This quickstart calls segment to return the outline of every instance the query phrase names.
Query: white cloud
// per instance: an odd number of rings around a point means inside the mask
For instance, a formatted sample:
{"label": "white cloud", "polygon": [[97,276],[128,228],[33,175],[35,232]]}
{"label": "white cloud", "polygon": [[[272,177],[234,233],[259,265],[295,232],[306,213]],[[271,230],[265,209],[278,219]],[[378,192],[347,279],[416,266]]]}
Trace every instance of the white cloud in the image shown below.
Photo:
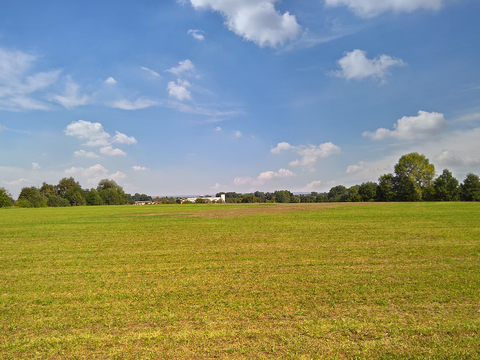
{"label": "white cloud", "polygon": [[80,120],[69,124],[64,131],[67,136],[72,136],[76,137],[80,139],[85,139],[89,140],[83,145],[92,146],[105,146],[110,144],[110,135],[105,131],[100,123],[93,123],[88,121]]}
{"label": "white cloud", "polygon": [[271,149],[271,154],[280,154],[282,151],[291,150],[295,152],[302,157],[298,159],[289,163],[290,166],[296,166],[300,165],[306,167],[312,167],[316,163],[318,158],[323,158],[328,157],[334,154],[341,152],[341,148],[335,145],[331,142],[319,144],[318,146],[314,145],[307,145],[293,146],[285,142],[277,143],[277,147]]}
{"label": "white cloud", "polygon": [[470,155],[458,153],[452,150],[444,150],[434,158],[435,161],[444,166],[455,167],[476,167],[480,165],[480,158],[476,157]]}
{"label": "white cloud", "polygon": [[176,84],[173,80],[168,83],[167,89],[169,96],[174,97],[180,101],[187,100],[191,100],[191,96],[190,92],[187,88],[187,87],[191,87],[191,85],[188,81],[184,80],[178,79]]}
{"label": "white cloud", "polygon": [[367,59],[366,52],[358,49],[356,49],[351,52],[346,52],[344,57],[337,61],[340,70],[331,72],[334,76],[341,77],[348,80],[352,79],[361,80],[367,78],[371,78],[374,80],[379,80],[383,83],[385,83],[385,79],[388,72],[388,68],[394,66],[402,66],[405,64],[401,59],[393,58],[387,55],[381,55],[373,59]]}
{"label": "white cloud", "polygon": [[347,6],[360,17],[372,17],[387,11],[400,12],[411,12],[419,9],[436,10],[440,9],[445,1],[443,0],[325,0],[325,4],[328,6]]}
{"label": "white cloud", "polygon": [[283,45],[286,41],[296,39],[301,31],[301,26],[297,23],[295,15],[290,15],[288,11],[282,15],[274,6],[275,0],[190,0],[191,4],[196,8],[208,8],[221,13],[229,30],[249,41],[253,42],[261,47],[267,46],[274,47],[278,45]]}
{"label": "white cloud", "polygon": [[65,91],[63,95],[51,95],[51,99],[59,103],[68,109],[92,103],[93,99],[91,96],[85,94],[81,96],[79,92],[79,87],[69,76],[66,84]]}
{"label": "white cloud", "polygon": [[77,167],[73,167],[65,170],[65,174],[73,176],[79,176],[86,180],[87,182],[92,184],[96,184],[102,179],[108,178],[108,170],[99,164],[94,165],[88,168]]}
{"label": "white cloud", "polygon": [[209,188],[212,189],[217,190],[223,188],[223,186],[222,186],[218,183],[217,183],[213,186]]}
{"label": "white cloud", "polygon": [[374,132],[365,131],[362,135],[366,137],[369,137],[374,140],[382,140],[388,138],[392,138],[400,140],[410,140],[426,138],[434,136],[438,134],[444,129],[448,128],[448,124],[442,113],[419,111],[417,116],[407,117],[405,116],[398,120],[396,124],[394,124],[394,130],[389,130],[381,127]]}
{"label": "white cloud", "polygon": [[117,131],[115,131],[116,135],[113,138],[113,142],[116,143],[120,143],[129,145],[136,144],[137,142],[137,141],[133,136],[129,137],[126,135]]}
{"label": "white cloud", "polygon": [[19,178],[21,179],[11,181],[9,182],[5,182],[6,184],[15,186],[18,185],[29,182],[29,180],[24,178]]}
{"label": "white cloud", "polygon": [[474,122],[480,120],[480,113],[471,113],[460,117],[460,118],[455,119],[455,121],[464,122]]}
{"label": "white cloud", "polygon": [[[78,138],[87,140],[88,141],[82,145],[91,146],[96,146],[101,147],[100,152],[101,154],[111,156],[119,155],[123,156],[127,154],[120,149],[111,147],[113,143],[118,143],[130,145],[138,142],[133,136],[129,137],[126,135],[117,131],[114,137],[105,131],[103,127],[100,123],[93,123],[88,121],[80,120],[69,124],[64,131],[67,136],[73,136]],[[79,150],[74,153],[75,156],[96,157],[98,156],[92,152],[87,152],[83,150]]]}
{"label": "white cloud", "polygon": [[91,151],[90,152],[86,152],[85,150],[74,151],[74,156],[79,157],[96,158],[97,158],[100,156],[95,153]]}
{"label": "white cloud", "polygon": [[364,163],[362,162],[360,162],[359,165],[351,165],[347,167],[346,173],[348,174],[352,174],[357,173],[363,170],[364,168]]}
{"label": "white cloud", "polygon": [[242,137],[242,133],[241,132],[237,130],[238,131],[235,131],[234,135],[237,139],[238,138]]}
{"label": "white cloud", "polygon": [[111,156],[125,156],[126,154],[125,152],[120,149],[116,148],[114,148],[110,145],[102,147],[100,150],[99,150],[101,154]]}
{"label": "white cloud", "polygon": [[112,179],[116,181],[118,181],[118,180],[126,178],[127,176],[123,173],[119,171],[117,171],[117,172],[109,176],[111,180]]}
{"label": "white cloud", "polygon": [[240,177],[234,179],[234,184],[239,186],[244,185],[252,185],[256,186],[265,184],[266,181],[296,176],[296,174],[286,169],[281,168],[278,172],[270,171],[266,171],[261,173],[258,177],[254,179],[250,177]]}
{"label": "white cloud", "polygon": [[181,61],[179,62],[179,66],[177,67],[173,67],[164,71],[172,73],[178,76],[184,73],[191,73],[195,71],[195,67],[191,61],[187,59],[188,60]]}
{"label": "white cloud", "polygon": [[46,88],[57,81],[60,71],[41,72],[29,76],[27,75],[37,58],[35,56],[18,51],[8,51],[0,48],[0,110],[16,111],[27,110],[49,110],[48,105],[32,98],[31,94],[35,92]]}
{"label": "white cloud", "polygon": [[162,76],[156,72],[155,71],[150,69],[146,67],[141,67],[141,69],[146,71],[149,72],[152,77],[156,78],[160,78]]}
{"label": "white cloud", "polygon": [[117,81],[112,77],[108,77],[105,81],[106,84],[113,85],[117,84]]}
{"label": "white cloud", "polygon": [[144,171],[149,170],[148,168],[140,166],[134,166],[132,167],[134,171]]}
{"label": "white cloud", "polygon": [[[217,127],[216,126],[215,131],[217,131],[217,132],[222,130],[222,128],[221,127]],[[2,129],[0,125],[0,127],[0,132]]]}
{"label": "white cloud", "polygon": [[293,148],[293,146],[286,142],[280,142],[282,143],[278,143],[276,147],[272,149],[271,148],[271,153],[274,154],[279,154],[284,150],[289,150]]}
{"label": "white cloud", "polygon": [[304,190],[314,189],[318,189],[321,185],[322,183],[319,179],[318,181],[314,181],[310,183],[305,186]]}
{"label": "white cloud", "polygon": [[204,40],[205,38],[203,34],[204,32],[200,30],[197,30],[189,29],[187,33],[196,39],[200,41]]}
{"label": "white cloud", "polygon": [[37,163],[32,163],[32,169],[35,170],[41,169],[41,166]]}
{"label": "white cloud", "polygon": [[113,108],[116,108],[124,110],[134,110],[143,109],[148,107],[160,105],[161,103],[157,101],[146,99],[141,97],[134,101],[133,102],[125,99],[121,99],[114,102],[109,105]]}

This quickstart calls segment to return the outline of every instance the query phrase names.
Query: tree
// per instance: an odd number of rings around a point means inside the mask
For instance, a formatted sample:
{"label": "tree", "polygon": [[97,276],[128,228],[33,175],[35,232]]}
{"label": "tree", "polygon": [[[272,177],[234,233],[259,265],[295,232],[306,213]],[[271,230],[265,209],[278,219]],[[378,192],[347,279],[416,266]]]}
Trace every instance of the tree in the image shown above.
{"label": "tree", "polygon": [[374,201],[376,197],[376,195],[378,184],[377,184],[373,182],[365,182],[360,185],[360,186],[358,190],[358,194],[361,196],[363,201]]}
{"label": "tree", "polygon": [[56,195],[56,190],[54,185],[47,184],[46,182],[43,182],[41,189],[40,187],[40,192],[47,200],[50,196],[55,195]]}
{"label": "tree", "polygon": [[52,195],[48,198],[47,203],[47,205],[50,207],[67,207],[71,206],[70,201],[65,198],[63,198],[58,195]]}
{"label": "tree", "polygon": [[[42,207],[47,207],[47,201],[40,192],[38,188],[34,187],[23,187],[18,199],[19,203],[17,206],[26,207],[33,207],[37,208]],[[29,202],[30,206],[27,206]],[[27,200],[25,201],[20,201],[21,200]]]}
{"label": "tree", "polygon": [[4,207],[8,207],[12,206],[12,198],[11,194],[5,189],[6,188],[0,187],[0,208]]}
{"label": "tree", "polygon": [[435,176],[435,168],[424,155],[414,152],[402,156],[394,168],[395,175],[394,188],[397,195],[397,199],[401,201],[417,201],[422,199],[422,193],[425,188],[433,185],[433,180]]}
{"label": "tree", "polygon": [[458,200],[458,190],[459,183],[457,179],[453,177],[452,173],[448,170],[444,168],[442,175],[439,176],[435,181],[434,187],[435,191],[434,195],[434,199],[438,201],[451,201]]}
{"label": "tree", "polygon": [[344,202],[348,199],[349,195],[348,189],[345,186],[341,185],[337,185],[339,186],[332,187],[329,192],[328,195],[328,201],[333,202]]}
{"label": "tree", "polygon": [[73,177],[69,177],[71,178],[62,178],[59,182],[56,187],[56,193],[60,196],[65,198],[67,193],[70,191],[75,188],[80,188],[81,190],[81,187],[79,183],[75,181]]}
{"label": "tree", "polygon": [[253,193],[249,193],[251,194],[244,194],[241,201],[243,203],[253,203],[257,202],[257,199]]}
{"label": "tree", "polygon": [[472,173],[468,173],[464,181],[460,186],[460,199],[463,201],[480,201],[480,180],[478,176]]}
{"label": "tree", "polygon": [[97,186],[97,190],[105,205],[122,205],[126,203],[127,197],[123,190],[123,188],[117,184],[114,180],[102,179]]}
{"label": "tree", "polygon": [[394,178],[393,174],[385,174],[380,177],[378,186],[376,190],[376,200],[382,202],[390,202],[396,200],[396,194],[394,190]]}
{"label": "tree", "polygon": [[103,200],[96,189],[92,188],[93,189],[87,190],[85,196],[86,204],[92,206],[98,205],[102,205],[104,204]]}
{"label": "tree", "polygon": [[83,192],[80,188],[74,188],[70,190],[66,194],[65,198],[69,200],[71,205],[74,206],[84,206],[86,205],[86,201]]}

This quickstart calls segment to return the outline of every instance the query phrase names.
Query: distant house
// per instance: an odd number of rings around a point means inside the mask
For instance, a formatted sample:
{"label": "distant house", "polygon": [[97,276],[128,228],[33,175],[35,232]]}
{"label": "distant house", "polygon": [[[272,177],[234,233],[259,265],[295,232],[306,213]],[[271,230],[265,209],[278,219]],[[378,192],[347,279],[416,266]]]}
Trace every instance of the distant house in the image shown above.
{"label": "distant house", "polygon": [[224,202],[226,201],[225,198],[225,194],[221,194],[221,196],[219,197],[202,197],[204,196],[198,197],[192,197],[184,199],[183,198],[182,204],[184,200],[185,201],[188,201],[194,203],[195,203],[197,199],[202,199],[211,202],[217,202],[221,200]]}
{"label": "distant house", "polygon": [[135,205],[149,205],[156,204],[153,201],[135,201]]}

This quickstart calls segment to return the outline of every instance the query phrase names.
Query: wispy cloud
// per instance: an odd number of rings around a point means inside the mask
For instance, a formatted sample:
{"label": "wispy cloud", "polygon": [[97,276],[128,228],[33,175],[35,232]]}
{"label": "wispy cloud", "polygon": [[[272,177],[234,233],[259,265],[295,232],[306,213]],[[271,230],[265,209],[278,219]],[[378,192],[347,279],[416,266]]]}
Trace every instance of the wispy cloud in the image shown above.
{"label": "wispy cloud", "polygon": [[146,71],[154,78],[160,78],[161,76],[161,75],[153,70],[150,69],[146,67],[141,67],[141,69]]}
{"label": "wispy cloud", "polygon": [[197,30],[189,29],[187,33],[197,40],[202,41],[205,39],[204,35],[204,31],[201,30]]}

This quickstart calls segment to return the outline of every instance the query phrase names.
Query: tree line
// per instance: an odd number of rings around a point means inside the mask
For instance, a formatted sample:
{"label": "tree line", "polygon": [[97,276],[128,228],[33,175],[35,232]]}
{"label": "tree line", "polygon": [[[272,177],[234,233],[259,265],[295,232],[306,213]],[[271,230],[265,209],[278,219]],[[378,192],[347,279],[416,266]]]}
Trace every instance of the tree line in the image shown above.
{"label": "tree line", "polygon": [[[415,152],[402,156],[394,167],[394,173],[385,174],[379,177],[378,182],[365,182],[360,185],[355,185],[348,188],[342,185],[332,187],[329,192],[296,195],[287,190],[279,190],[272,192],[257,192],[244,194],[233,192],[221,192],[216,194],[217,198],[224,194],[227,203],[303,203],[326,202],[368,202],[377,201],[381,202],[404,201],[480,201],[480,180],[478,175],[469,172],[461,185],[448,169],[444,169],[441,175],[436,177],[435,168],[424,155]],[[61,179],[57,185],[51,185],[44,182],[40,188],[34,187],[23,187],[17,201],[14,201],[10,193],[5,188],[0,188],[0,207],[8,207],[14,205],[18,207],[53,207],[99,205],[114,205],[133,204],[137,201],[153,201],[157,203],[167,204],[184,203],[181,198],[167,197],[159,197],[153,198],[145,194],[126,195],[122,188],[114,180],[104,179],[99,182],[97,188],[82,189],[79,183],[72,177]],[[209,200],[198,198],[196,203],[205,203]]]}

